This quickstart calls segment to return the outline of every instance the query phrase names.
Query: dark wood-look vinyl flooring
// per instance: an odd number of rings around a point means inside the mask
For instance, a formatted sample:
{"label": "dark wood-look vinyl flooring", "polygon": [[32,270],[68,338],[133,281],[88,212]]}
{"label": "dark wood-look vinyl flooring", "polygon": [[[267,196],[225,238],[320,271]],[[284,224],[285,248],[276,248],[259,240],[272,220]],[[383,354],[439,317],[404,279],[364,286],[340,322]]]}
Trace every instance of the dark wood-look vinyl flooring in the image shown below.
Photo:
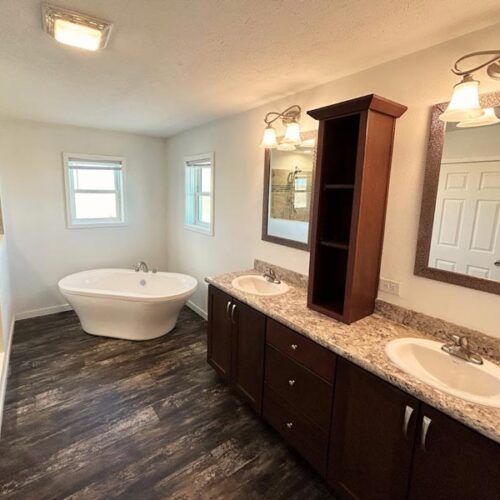
{"label": "dark wood-look vinyl flooring", "polygon": [[143,342],[136,342],[96,337],[84,333],[75,314],[68,312],[17,322],[14,335],[0,449],[0,498],[28,499],[99,499],[103,498],[138,499],[168,498],[173,499],[254,499],[314,499],[331,498],[323,481],[259,418],[233,396],[206,363],[206,322],[185,307],[174,331],[162,338]]}

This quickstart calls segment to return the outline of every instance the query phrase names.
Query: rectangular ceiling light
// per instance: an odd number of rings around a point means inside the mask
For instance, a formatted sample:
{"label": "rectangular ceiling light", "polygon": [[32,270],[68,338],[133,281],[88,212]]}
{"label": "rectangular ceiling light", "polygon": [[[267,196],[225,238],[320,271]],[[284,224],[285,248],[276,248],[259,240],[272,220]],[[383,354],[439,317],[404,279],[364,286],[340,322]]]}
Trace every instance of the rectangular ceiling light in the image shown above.
{"label": "rectangular ceiling light", "polygon": [[64,44],[81,48],[87,50],[95,51],[105,47],[108,41],[112,26],[110,22],[58,7],[46,4],[42,4],[42,18],[44,30],[59,42]]}

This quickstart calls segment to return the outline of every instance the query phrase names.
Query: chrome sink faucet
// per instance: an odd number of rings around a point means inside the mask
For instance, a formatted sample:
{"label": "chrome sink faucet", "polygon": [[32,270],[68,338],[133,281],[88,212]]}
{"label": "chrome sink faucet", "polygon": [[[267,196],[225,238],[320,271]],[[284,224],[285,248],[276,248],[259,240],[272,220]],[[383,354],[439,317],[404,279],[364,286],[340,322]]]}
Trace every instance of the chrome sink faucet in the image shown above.
{"label": "chrome sink faucet", "polygon": [[267,268],[263,275],[263,276],[268,282],[276,284],[280,284],[281,282],[277,277],[275,272],[271,267]]}
{"label": "chrome sink faucet", "polygon": [[443,351],[451,355],[475,364],[482,365],[483,361],[481,357],[477,354],[473,353],[470,348],[468,336],[452,335],[452,342],[443,345],[441,348]]}
{"label": "chrome sink faucet", "polygon": [[149,273],[149,269],[147,265],[144,261],[141,261],[135,265],[134,268],[135,272],[143,271],[147,273],[148,271]]}

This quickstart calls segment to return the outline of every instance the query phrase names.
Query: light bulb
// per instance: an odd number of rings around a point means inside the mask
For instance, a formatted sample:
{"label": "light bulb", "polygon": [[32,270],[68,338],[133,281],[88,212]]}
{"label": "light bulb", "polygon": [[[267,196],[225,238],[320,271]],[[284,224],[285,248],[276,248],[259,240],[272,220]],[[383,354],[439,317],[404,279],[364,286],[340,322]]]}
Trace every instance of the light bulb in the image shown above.
{"label": "light bulb", "polygon": [[262,140],[260,144],[260,147],[265,148],[276,148],[278,144],[276,136],[276,132],[272,126],[268,125],[265,129],[264,131]]}
{"label": "light bulb", "polygon": [[88,50],[95,51],[99,49],[101,43],[102,33],[97,29],[83,24],[79,24],[63,19],[56,19],[54,26],[54,37],[58,42]]}
{"label": "light bulb", "polygon": [[494,108],[487,108],[483,110],[484,114],[480,117],[468,120],[460,121],[457,125],[458,128],[467,128],[485,126],[500,123],[500,119],[495,114]]}
{"label": "light bulb", "polygon": [[292,121],[286,125],[285,136],[284,134],[283,143],[293,145],[297,145],[301,144],[300,124],[296,121]]}
{"label": "light bulb", "polygon": [[446,122],[457,122],[474,119],[481,116],[485,113],[481,108],[479,101],[479,82],[472,79],[472,75],[465,75],[462,81],[454,87],[453,93],[449,104],[446,110],[440,115],[439,120]]}

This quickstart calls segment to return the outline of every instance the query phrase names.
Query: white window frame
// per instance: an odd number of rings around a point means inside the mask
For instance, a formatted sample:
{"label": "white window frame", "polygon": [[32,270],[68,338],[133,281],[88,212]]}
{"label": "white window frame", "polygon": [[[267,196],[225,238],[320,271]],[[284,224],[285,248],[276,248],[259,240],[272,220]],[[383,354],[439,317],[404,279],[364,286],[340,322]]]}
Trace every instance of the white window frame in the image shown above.
{"label": "white window frame", "polygon": [[[66,220],[67,228],[73,229],[90,228],[99,228],[120,227],[127,226],[126,199],[126,162],[125,157],[101,155],[94,155],[79,153],[65,153],[63,155],[63,163],[65,186],[66,214]],[[121,173],[121,175],[116,175],[116,179],[115,185],[118,187],[114,190],[75,190],[73,184],[73,180],[70,174],[70,160],[77,160],[120,163],[122,167],[116,171]],[[100,218],[94,219],[77,219],[75,216],[75,210],[74,195],[79,192],[94,193],[111,192],[116,194],[117,206],[117,211],[120,215],[119,217],[107,219]]]}
{"label": "white window frame", "polygon": [[[209,153],[184,156],[184,225],[185,229],[193,231],[210,236],[214,236],[214,202],[215,170],[215,155],[213,151]],[[188,191],[189,187],[188,182],[189,180],[188,169],[193,168],[189,163],[205,161],[210,161],[211,179],[210,193],[197,191],[193,193],[195,205],[192,209],[194,214],[194,220],[191,224],[188,220]],[[205,196],[210,195],[210,224],[206,224],[198,219],[199,211],[199,200],[202,195]],[[197,184],[201,186],[201,168],[198,173],[200,177]]]}

